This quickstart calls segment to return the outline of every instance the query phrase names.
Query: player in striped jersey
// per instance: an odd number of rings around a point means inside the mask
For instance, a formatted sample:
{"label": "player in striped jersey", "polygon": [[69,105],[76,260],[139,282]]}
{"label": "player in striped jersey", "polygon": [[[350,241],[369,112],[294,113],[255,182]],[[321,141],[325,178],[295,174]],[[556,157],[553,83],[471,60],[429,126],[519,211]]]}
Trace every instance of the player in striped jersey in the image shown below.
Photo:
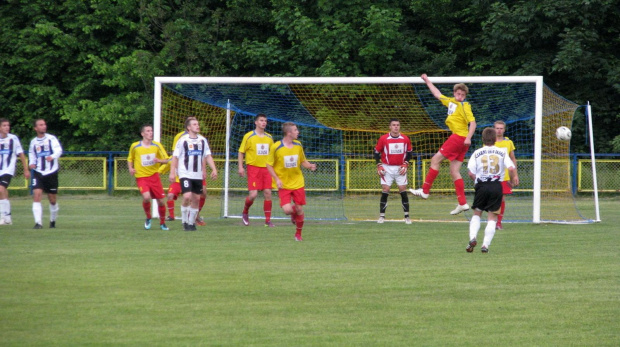
{"label": "player in striped jersey", "polygon": [[469,242],[466,248],[466,252],[473,252],[474,248],[477,244],[477,234],[480,228],[480,218],[483,211],[487,211],[488,216],[483,243],[481,250],[483,253],[487,253],[495,232],[497,218],[497,214],[500,209],[503,196],[502,189],[502,184],[506,169],[509,170],[511,179],[513,186],[518,186],[519,180],[516,167],[507,153],[505,148],[500,148],[495,146],[496,136],[496,131],[489,127],[484,129],[482,133],[483,147],[475,151],[470,158],[468,164],[468,175],[475,181],[475,192],[474,201],[472,205],[473,211],[473,215],[470,221],[469,232]]}
{"label": "player in striped jersey", "polygon": [[33,206],[32,208],[35,221],[34,229],[42,229],[42,207],[41,202],[43,192],[47,193],[49,202],[50,218],[50,228],[55,228],[59,207],[57,202],[59,159],[63,151],[61,145],[55,136],[47,133],[47,128],[46,121],[42,119],[37,119],[34,123],[34,129],[36,133],[36,137],[31,140],[29,147],[29,168],[34,170],[32,177],[31,184],[33,195]]}
{"label": "player in striped jersey", "polygon": [[167,155],[162,144],[153,140],[153,127],[150,125],[142,125],[140,132],[142,137],[142,141],[134,142],[130,147],[127,161],[129,173],[136,178],[137,184],[143,199],[142,204],[146,217],[144,226],[147,231],[151,228],[151,200],[156,198],[158,205],[158,209],[160,225],[160,230],[169,230],[165,223],[165,203],[164,199],[165,195],[158,170],[161,164],[168,162]]}
{"label": "player in striped jersey", "polygon": [[[170,184],[167,193],[167,203],[168,217],[165,219],[168,221],[175,221],[175,201],[181,192],[181,188],[178,176],[176,181]],[[203,193],[200,198],[199,205],[199,214],[196,219],[196,225],[200,226],[204,226],[206,224],[200,214],[206,200],[206,180],[203,180]],[[171,153],[173,152],[179,139],[183,136],[187,135],[187,131],[183,130],[175,135],[173,140],[173,144],[171,149]],[[170,167],[169,163],[160,167],[160,174],[169,173]],[[185,119],[196,119],[196,117],[190,116]],[[172,157],[170,155],[170,160]]]}
{"label": "player in striped jersey", "polygon": [[272,178],[269,172],[266,168],[266,163],[269,153],[270,146],[274,143],[271,135],[265,131],[267,124],[267,117],[263,114],[258,114],[255,118],[255,130],[248,132],[244,136],[238,151],[238,173],[240,177],[246,177],[246,171],[243,166],[244,160],[247,166],[247,175],[249,195],[246,197],[242,217],[243,224],[249,226],[249,209],[258,195],[258,191],[262,190],[264,198],[263,208],[265,217],[265,226],[272,227],[275,225],[271,222],[272,197]]}
{"label": "player in striped jersey", "polygon": [[10,132],[10,124],[9,120],[2,118],[0,121],[0,225],[7,225],[12,224],[10,203],[8,199],[9,195],[7,189],[15,172],[17,157],[22,161],[24,175],[26,179],[30,179],[30,172],[28,166],[28,162],[24,154],[19,138]]}
{"label": "player in striped jersey", "polygon": [[476,122],[469,102],[465,101],[468,91],[468,87],[464,84],[456,84],[453,88],[453,97],[451,98],[444,95],[435,87],[424,73],[421,77],[435,98],[439,100],[443,105],[447,107],[447,117],[445,123],[452,132],[452,134],[443,144],[440,149],[431,159],[431,164],[422,188],[418,189],[410,189],[412,194],[427,199],[429,196],[432,185],[439,172],[441,162],[447,159],[450,160],[450,173],[454,183],[458,203],[457,207],[449,213],[455,215],[467,210],[470,208],[466,200],[464,183],[460,171],[465,156],[471,144],[471,140],[476,128]]}
{"label": "player in striped jersey", "polygon": [[284,135],[283,139],[273,144],[270,148],[269,156],[266,163],[267,170],[275,181],[279,191],[280,205],[286,215],[291,215],[291,220],[296,226],[295,241],[302,241],[302,230],[304,222],[304,215],[303,206],[306,205],[305,183],[301,167],[314,171],[316,170],[316,164],[308,162],[301,144],[297,139],[299,134],[297,126],[291,122],[285,122],[282,126],[282,131]]}
{"label": "player in striped jersey", "polygon": [[404,219],[406,224],[411,224],[409,213],[409,200],[407,194],[407,174],[408,162],[411,158],[412,150],[412,145],[410,140],[407,136],[400,133],[400,120],[391,118],[389,127],[391,132],[380,137],[374,149],[374,156],[377,163],[377,171],[380,177],[380,183],[382,187],[382,192],[380,200],[380,215],[377,223],[383,223],[385,219],[385,215],[390,188],[393,183],[396,182],[401,196],[401,201],[404,213]]}
{"label": "player in striped jersey", "polygon": [[217,170],[206,138],[200,135],[200,124],[195,118],[186,120],[185,125],[188,134],[180,138],[174,151],[170,169],[169,181],[173,183],[178,175],[183,195],[181,211],[184,230],[188,231],[192,231],[196,230],[195,224],[199,206],[199,201],[204,189],[202,181],[206,178],[206,164],[208,164],[212,171],[210,176],[214,181],[217,177]]}
{"label": "player in striped jersey", "polygon": [[[504,137],[504,133],[506,129],[506,122],[499,120],[494,123],[494,128],[496,131],[496,138],[495,147],[506,148],[506,149],[510,158],[517,168],[517,164],[516,157],[514,153],[516,149],[512,140],[511,141],[508,137]],[[505,210],[505,197],[512,194],[512,188],[510,180],[510,174],[508,170],[506,170],[503,183],[502,181],[503,194],[500,212],[499,212],[497,220],[496,229],[503,230],[502,221]]]}

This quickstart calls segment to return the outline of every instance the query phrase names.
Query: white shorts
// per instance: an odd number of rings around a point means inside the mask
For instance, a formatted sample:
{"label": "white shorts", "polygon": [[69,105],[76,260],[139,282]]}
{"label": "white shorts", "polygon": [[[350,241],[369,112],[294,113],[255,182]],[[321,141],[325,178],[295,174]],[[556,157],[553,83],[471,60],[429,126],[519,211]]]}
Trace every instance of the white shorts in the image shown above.
{"label": "white shorts", "polygon": [[401,176],[398,172],[400,168],[400,165],[387,165],[383,164],[383,167],[386,172],[384,176],[380,178],[380,185],[386,185],[391,186],[395,181],[398,186],[406,186],[408,183],[407,178],[407,174]]}

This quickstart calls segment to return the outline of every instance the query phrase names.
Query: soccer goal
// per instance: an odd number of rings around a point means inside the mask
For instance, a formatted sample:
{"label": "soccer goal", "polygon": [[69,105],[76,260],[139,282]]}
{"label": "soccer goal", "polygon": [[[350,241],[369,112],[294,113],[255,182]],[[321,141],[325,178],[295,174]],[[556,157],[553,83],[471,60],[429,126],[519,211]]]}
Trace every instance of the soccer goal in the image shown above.
{"label": "soccer goal", "polygon": [[[294,121],[300,129],[300,140],[310,161],[318,164],[317,172],[305,172],[307,196],[306,218],[317,220],[374,220],[378,217],[380,186],[372,154],[378,137],[388,132],[389,119],[400,119],[402,132],[412,139],[414,154],[412,169],[408,171],[410,187],[420,187],[428,170],[431,158],[450,134],[445,124],[446,110],[432,95],[421,78],[390,77],[324,78],[283,77],[279,78],[203,77],[156,77],[155,82],[154,124],[155,138],[169,148],[175,134],[182,130],[184,118],[190,115],[197,116],[201,123],[201,131],[208,139],[220,173],[219,181],[209,182],[208,191],[221,197],[221,217],[240,217],[247,192],[247,182],[237,174],[237,151],[244,133],[254,129],[253,117],[261,112],[269,117],[268,130],[276,141],[282,137],[281,126],[283,122]],[[504,222],[548,222],[581,223],[599,220],[593,197],[579,194],[573,190],[574,167],[570,154],[570,142],[557,140],[555,132],[559,126],[571,127],[578,105],[560,96],[547,87],[540,76],[515,77],[431,77],[431,81],[446,95],[451,96],[453,83],[466,83],[470,90],[467,100],[471,103],[478,127],[470,152],[481,146],[480,131],[498,119],[507,123],[506,135],[515,143],[519,174],[521,183],[508,198]],[[449,213],[456,203],[447,161],[434,184],[428,201],[410,197],[411,219],[427,221],[463,221],[468,214],[452,217]],[[393,186],[386,219],[402,220],[402,210],[397,192]],[[473,200],[473,184],[466,174],[467,157],[462,169],[469,200]],[[252,208],[250,217],[261,218],[262,208]],[[273,218],[286,218],[277,207]],[[274,194],[274,207],[278,205],[277,194]]]}

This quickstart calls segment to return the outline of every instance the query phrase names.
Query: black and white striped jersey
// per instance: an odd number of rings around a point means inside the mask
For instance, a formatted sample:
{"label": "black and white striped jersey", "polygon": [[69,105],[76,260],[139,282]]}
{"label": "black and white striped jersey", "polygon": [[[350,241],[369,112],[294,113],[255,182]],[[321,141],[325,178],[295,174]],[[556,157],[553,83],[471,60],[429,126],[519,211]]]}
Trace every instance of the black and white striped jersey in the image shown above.
{"label": "black and white striped jersey", "polygon": [[5,174],[14,175],[16,162],[19,155],[24,152],[20,142],[19,138],[13,134],[8,133],[6,137],[0,139],[0,176]]}
{"label": "black and white striped jersey", "polygon": [[203,162],[207,156],[211,154],[207,139],[199,134],[196,138],[191,138],[188,134],[179,139],[173,153],[173,156],[178,158],[177,176],[180,178],[198,179],[203,180],[203,172],[202,170]]}
{"label": "black and white striped jersey", "polygon": [[[29,148],[29,165],[36,165],[35,170],[43,175],[47,175],[56,172],[59,168],[58,160],[62,154],[62,148],[57,138],[53,135],[45,133],[43,137],[36,137],[31,140]],[[54,159],[48,162],[45,158],[50,156]]]}

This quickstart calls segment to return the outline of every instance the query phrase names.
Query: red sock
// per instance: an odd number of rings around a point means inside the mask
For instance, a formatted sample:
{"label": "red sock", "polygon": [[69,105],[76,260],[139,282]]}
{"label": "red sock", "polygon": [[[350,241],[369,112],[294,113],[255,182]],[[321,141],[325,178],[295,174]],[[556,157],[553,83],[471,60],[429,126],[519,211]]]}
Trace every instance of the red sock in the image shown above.
{"label": "red sock", "polygon": [[167,200],[167,205],[168,213],[170,217],[175,218],[174,209],[175,211],[175,201],[173,200],[169,200],[168,202]]}
{"label": "red sock", "polygon": [[206,200],[206,197],[202,195],[201,195],[199,203],[199,213],[202,210]]}
{"label": "red sock", "polygon": [[142,204],[146,215],[147,220],[152,218],[151,211],[151,203],[150,201],[146,202],[144,200]]}
{"label": "red sock", "polygon": [[272,202],[270,199],[269,201],[265,200],[263,205],[264,205],[265,222],[268,223],[270,222],[272,206]]}
{"label": "red sock", "polygon": [[291,221],[294,223],[296,223],[297,219],[297,212],[296,205],[292,205],[292,210],[293,212],[291,214]]}
{"label": "red sock", "polygon": [[158,210],[160,222],[160,226],[161,225],[165,223],[166,207],[162,205],[158,205]]}
{"label": "red sock", "polygon": [[498,214],[497,218],[497,224],[501,224],[501,220],[502,221],[505,209],[505,202],[506,201],[502,200],[501,205],[500,214]]}
{"label": "red sock", "polygon": [[249,197],[246,197],[245,202],[244,208],[243,210],[243,214],[247,214],[249,213],[249,209],[252,205],[254,201],[252,199],[251,201]]}
{"label": "red sock", "polygon": [[429,194],[429,193],[434,181],[439,173],[439,171],[432,168],[429,168],[429,170],[424,182],[423,187],[423,191],[425,194]]}
{"label": "red sock", "polygon": [[304,223],[304,214],[300,215],[297,215],[296,226],[296,235],[297,235],[301,236],[302,230]]}
{"label": "red sock", "polygon": [[463,205],[467,203],[467,202],[465,194],[464,180],[461,178],[454,182],[457,198],[459,205]]}

